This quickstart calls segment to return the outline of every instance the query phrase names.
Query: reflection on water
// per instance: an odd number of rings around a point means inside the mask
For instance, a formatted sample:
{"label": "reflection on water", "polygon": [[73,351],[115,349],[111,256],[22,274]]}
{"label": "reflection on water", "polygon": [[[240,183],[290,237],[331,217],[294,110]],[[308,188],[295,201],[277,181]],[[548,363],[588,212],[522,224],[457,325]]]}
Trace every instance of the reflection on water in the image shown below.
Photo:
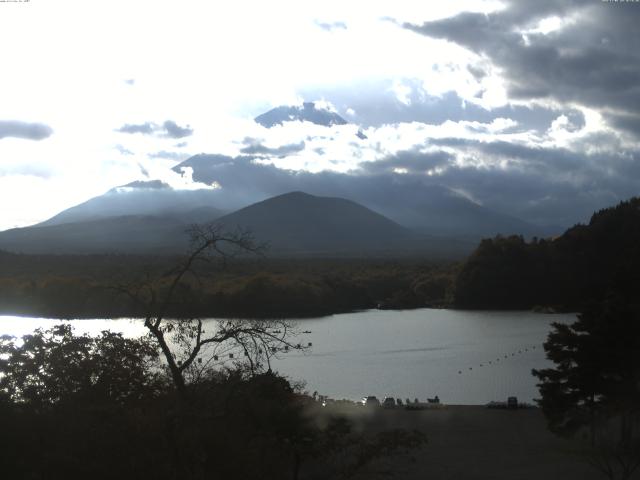
{"label": "reflection on water", "polygon": [[5,334],[18,337],[31,333],[38,328],[46,329],[56,324],[63,323],[67,323],[73,325],[75,334],[83,334],[96,335],[105,330],[122,333],[128,337],[138,337],[146,334],[147,332],[142,321],[138,319],[94,319],[72,320],[58,320],[41,318],[10,316],[0,316],[0,334]]}
{"label": "reflection on water", "polygon": [[[358,399],[366,395],[387,396],[423,399],[437,395],[447,404],[480,404],[514,395],[522,401],[530,402],[538,395],[530,369],[547,367],[542,346],[552,322],[572,322],[575,315],[545,315],[528,312],[485,312],[421,309],[402,311],[380,311],[374,310],[300,321],[300,330],[311,331],[301,335],[301,343],[313,342],[312,351],[305,353],[291,351],[275,361],[274,368],[293,380],[306,379],[307,389],[338,398]],[[96,334],[105,329],[122,332],[129,337],[146,334],[142,321],[129,319],[71,321],[78,333]],[[47,327],[60,322],[56,320],[0,316],[0,333],[20,336],[40,327]]]}

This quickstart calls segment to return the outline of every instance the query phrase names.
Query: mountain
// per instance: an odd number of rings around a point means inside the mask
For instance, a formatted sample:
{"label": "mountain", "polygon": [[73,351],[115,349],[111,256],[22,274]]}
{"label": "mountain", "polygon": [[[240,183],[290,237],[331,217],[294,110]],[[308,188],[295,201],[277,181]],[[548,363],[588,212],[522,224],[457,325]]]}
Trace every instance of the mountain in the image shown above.
{"label": "mountain", "polygon": [[323,108],[316,108],[315,103],[311,102],[304,102],[302,106],[280,106],[272,109],[265,113],[255,117],[255,121],[264,127],[269,128],[292,121],[305,121],[324,126],[343,125],[347,124],[346,120],[336,113]]}
{"label": "mountain", "polygon": [[487,208],[474,202],[462,194],[442,185],[422,183],[420,179],[397,176],[367,174],[353,175],[325,172],[315,174],[307,172],[292,172],[257,162],[250,156],[231,156],[202,154],[193,156],[174,167],[174,172],[190,169],[194,180],[208,184],[216,181],[222,186],[221,197],[214,202],[220,208],[230,210],[288,191],[303,191],[315,195],[348,198],[386,216],[404,226],[426,234],[447,237],[462,237],[475,240],[488,236],[518,234],[543,237],[562,232],[539,226]]}
{"label": "mountain", "polygon": [[226,212],[211,207],[216,196],[214,190],[174,190],[168,185],[159,181],[149,181],[145,182],[137,181],[126,185],[114,188],[103,194],[66,210],[37,225],[46,226],[85,221],[97,220],[111,217],[138,216],[182,217],[186,222],[201,222],[219,217]]}
{"label": "mountain", "polygon": [[472,238],[476,240],[498,234],[507,235],[518,234],[529,238],[535,236],[544,237],[557,234],[562,231],[550,227],[536,225],[518,218],[496,211],[476,203],[457,191],[441,185],[426,185],[420,188],[399,181],[396,185],[389,186],[390,194],[382,196],[375,194],[375,190],[371,190],[366,197],[357,199],[364,204],[406,226],[426,234],[445,236]]}
{"label": "mountain", "polygon": [[268,242],[271,254],[318,255],[341,255],[360,256],[373,254],[402,256],[406,255],[430,253],[440,256],[455,256],[464,246],[450,243],[446,246],[427,237],[422,236],[355,202],[341,198],[316,196],[301,192],[291,192],[262,201],[220,218],[218,222],[231,230],[238,228],[250,230],[258,240]]}
{"label": "mountain", "polygon": [[[258,242],[266,242],[271,246],[267,254],[275,256],[356,256],[382,255],[389,256],[428,255],[435,257],[459,257],[471,250],[472,244],[432,238],[418,234],[367,208],[352,201],[340,198],[319,197],[300,192],[293,192],[264,200],[217,219],[227,230],[250,229]],[[62,215],[40,225],[0,232],[0,249],[20,253],[49,253],[62,254],[115,253],[164,254],[184,252],[188,246],[188,236],[184,233],[193,220],[213,220],[212,215],[216,210],[201,208],[178,214],[113,216],[93,218],[63,223],[59,222],[60,218],[69,219],[69,215]]]}
{"label": "mountain", "polygon": [[211,222],[227,213],[212,206],[213,190],[178,191],[160,182],[135,182],[115,188],[106,193],[63,211],[48,220],[29,227],[10,229],[0,233],[0,249],[23,253],[83,254],[96,253],[147,253],[151,254],[183,252],[188,246],[186,231],[191,224]]}

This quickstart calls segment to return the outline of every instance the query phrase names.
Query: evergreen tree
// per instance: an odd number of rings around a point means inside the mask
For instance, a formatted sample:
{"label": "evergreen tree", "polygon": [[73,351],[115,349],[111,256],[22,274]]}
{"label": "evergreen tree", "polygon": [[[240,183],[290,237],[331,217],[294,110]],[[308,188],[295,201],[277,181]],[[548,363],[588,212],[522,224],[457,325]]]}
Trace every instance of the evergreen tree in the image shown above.
{"label": "evergreen tree", "polygon": [[591,444],[590,456],[592,463],[612,478],[628,478],[640,464],[640,308],[617,296],[609,295],[604,302],[591,306],[578,316],[578,320],[570,325],[556,323],[544,346],[548,358],[556,364],[554,368],[532,371],[540,380],[539,387],[542,398],[538,402],[547,418],[550,429],[559,434],[570,436],[582,431],[588,431]]}

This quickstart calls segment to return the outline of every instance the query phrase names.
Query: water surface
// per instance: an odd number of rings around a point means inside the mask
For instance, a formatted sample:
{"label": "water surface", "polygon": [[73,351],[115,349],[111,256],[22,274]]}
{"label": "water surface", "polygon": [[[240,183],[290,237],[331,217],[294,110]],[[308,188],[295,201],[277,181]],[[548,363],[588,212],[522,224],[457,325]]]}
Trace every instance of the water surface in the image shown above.
{"label": "water surface", "polygon": [[[299,330],[312,332],[302,335],[300,341],[314,343],[310,352],[291,352],[274,361],[274,368],[292,380],[305,380],[309,392],[317,391],[335,398],[358,399],[365,395],[389,396],[422,400],[437,395],[444,402],[452,404],[483,404],[492,400],[506,400],[506,396],[517,396],[521,401],[532,402],[538,395],[531,369],[549,366],[542,348],[552,322],[572,322],[576,316],[571,314],[546,315],[529,312],[498,312],[419,309],[420,310],[386,311],[373,310],[298,321]],[[146,333],[141,320],[116,319],[112,320],[71,320],[78,333],[96,334],[105,329],[122,332],[129,336],[138,336]],[[38,327],[49,327],[59,320],[0,316],[0,332],[17,336],[29,333]]]}

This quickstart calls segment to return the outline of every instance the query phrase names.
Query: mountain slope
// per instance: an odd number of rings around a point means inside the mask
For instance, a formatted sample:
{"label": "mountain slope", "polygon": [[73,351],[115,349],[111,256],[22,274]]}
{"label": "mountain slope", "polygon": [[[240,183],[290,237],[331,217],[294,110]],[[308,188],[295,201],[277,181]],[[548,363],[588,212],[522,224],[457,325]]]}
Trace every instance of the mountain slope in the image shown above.
{"label": "mountain slope", "polygon": [[90,216],[79,215],[82,211],[69,214],[63,212],[49,221],[29,227],[12,229],[0,233],[0,249],[21,253],[38,254],[73,254],[118,253],[153,254],[180,253],[188,249],[188,236],[186,232],[190,225],[198,223],[209,223],[221,216],[220,210],[206,206],[188,210],[171,211],[156,215],[138,215]]}
{"label": "mountain slope", "polygon": [[383,216],[349,200],[338,198],[315,196],[300,192],[291,192],[254,204],[217,220],[228,229],[241,228],[249,229],[259,240],[268,242],[272,254],[323,255],[346,255],[383,254],[403,255],[427,251],[435,246],[429,244],[429,240],[403,227]]}
{"label": "mountain slope", "polygon": [[113,188],[104,194],[65,210],[38,225],[43,226],[58,225],[83,221],[91,221],[110,217],[137,216],[154,216],[197,217],[189,220],[191,223],[204,221],[202,217],[213,219],[219,217],[225,212],[212,207],[216,194],[214,190],[194,190],[184,191],[174,190],[168,185],[158,181],[135,182],[119,187]]}
{"label": "mountain slope", "polygon": [[175,219],[131,215],[133,216],[111,217],[70,223],[12,229],[0,233],[0,249],[19,253],[38,254],[78,254],[101,253],[130,253],[143,254],[176,252],[187,247],[186,235],[183,233],[187,226]]}

